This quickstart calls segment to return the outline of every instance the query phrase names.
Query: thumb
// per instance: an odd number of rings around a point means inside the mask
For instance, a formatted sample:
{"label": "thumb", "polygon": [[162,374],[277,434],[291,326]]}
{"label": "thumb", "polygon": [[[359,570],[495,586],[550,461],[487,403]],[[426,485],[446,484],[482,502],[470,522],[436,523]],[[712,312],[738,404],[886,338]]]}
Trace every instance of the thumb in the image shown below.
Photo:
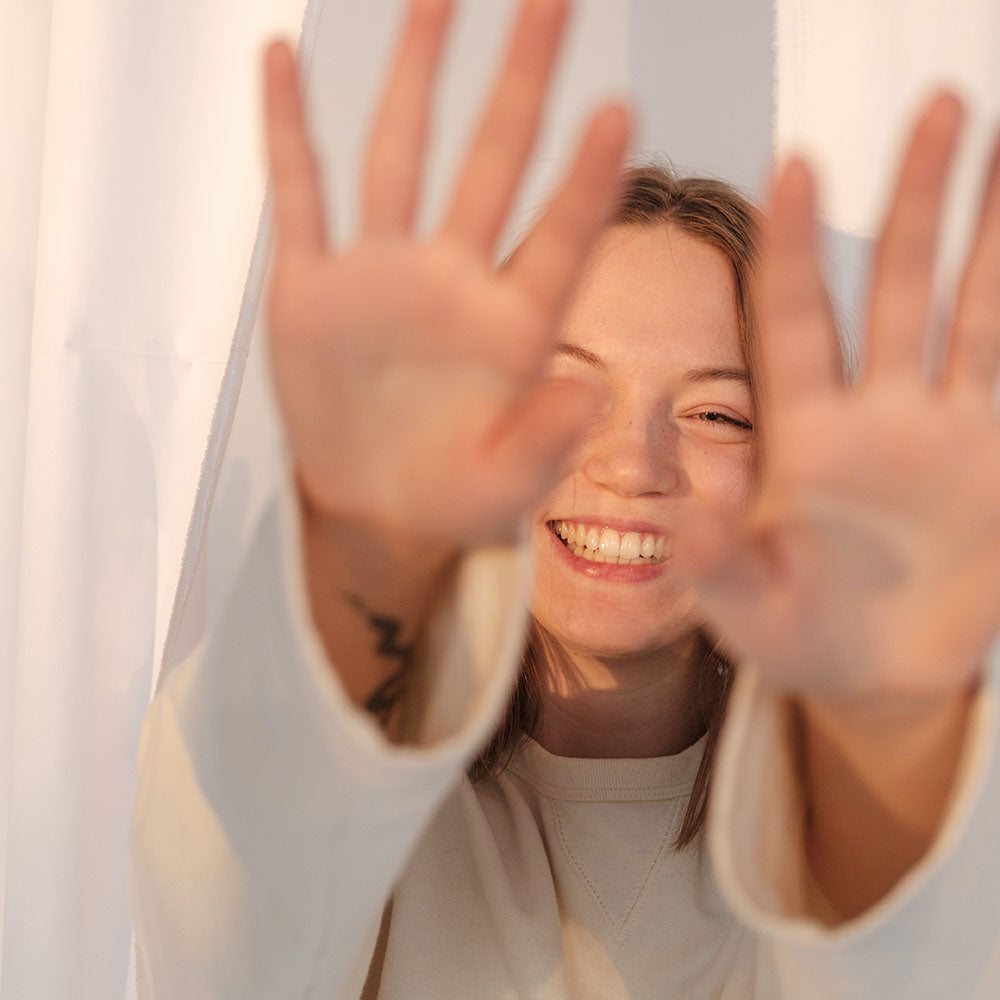
{"label": "thumb", "polygon": [[780,596],[774,584],[781,576],[779,567],[781,556],[771,535],[765,530],[751,530],[743,516],[711,508],[685,512],[678,522],[673,552],[673,566],[676,574],[689,588],[703,617],[720,639],[743,656],[759,655],[760,633],[773,618],[776,609],[764,605]]}
{"label": "thumb", "polygon": [[569,471],[575,449],[586,437],[589,430],[605,406],[605,394],[596,386],[565,378],[548,378],[532,386],[522,394],[495,431],[488,445],[488,458],[497,478],[508,485],[511,502],[524,506],[534,503]]}

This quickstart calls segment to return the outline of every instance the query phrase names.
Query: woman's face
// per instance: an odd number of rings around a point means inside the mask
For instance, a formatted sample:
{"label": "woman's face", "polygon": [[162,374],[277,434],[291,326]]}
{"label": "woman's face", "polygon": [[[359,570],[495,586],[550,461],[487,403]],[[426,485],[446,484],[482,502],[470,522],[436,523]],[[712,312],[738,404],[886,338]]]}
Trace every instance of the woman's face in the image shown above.
{"label": "woman's face", "polygon": [[532,538],[537,570],[533,610],[537,620],[571,652],[606,657],[652,653],[681,637],[699,624],[691,602],[672,571],[671,552],[681,515],[703,504],[736,511],[746,507],[750,485],[751,428],[754,418],[745,362],[740,345],[731,266],[721,252],[673,227],[617,227],[609,231],[598,246],[566,319],[552,372],[602,386],[608,407],[575,457],[573,468],[546,499],[533,524]]}

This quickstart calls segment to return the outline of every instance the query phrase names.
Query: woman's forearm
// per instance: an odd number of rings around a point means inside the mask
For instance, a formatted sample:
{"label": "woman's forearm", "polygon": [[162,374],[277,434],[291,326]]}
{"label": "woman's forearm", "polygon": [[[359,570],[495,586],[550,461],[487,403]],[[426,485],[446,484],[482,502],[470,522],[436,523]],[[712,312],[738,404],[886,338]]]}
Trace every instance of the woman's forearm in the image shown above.
{"label": "woman's forearm", "polygon": [[806,837],[807,858],[818,885],[832,906],[845,920],[857,916],[881,899],[927,853],[940,827],[955,785],[969,721],[973,692],[966,690],[933,698],[834,706],[810,700],[797,701],[807,822]]}

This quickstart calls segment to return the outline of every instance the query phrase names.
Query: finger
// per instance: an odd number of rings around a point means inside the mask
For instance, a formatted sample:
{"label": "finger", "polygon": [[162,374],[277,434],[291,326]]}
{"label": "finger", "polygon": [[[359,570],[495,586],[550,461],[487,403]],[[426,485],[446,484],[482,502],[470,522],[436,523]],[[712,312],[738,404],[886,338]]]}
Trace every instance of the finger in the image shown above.
{"label": "finger", "polygon": [[622,164],[628,147],[631,128],[631,114],[625,106],[615,104],[598,111],[592,119],[568,173],[538,223],[513,256],[505,272],[509,280],[522,287],[548,318],[546,328],[552,329],[572,290],[590,250],[610,215],[620,188]]}
{"label": "finger", "polygon": [[321,253],[326,245],[323,201],[318,164],[308,137],[294,57],[286,42],[274,42],[266,49],[266,125],[268,158],[272,175],[275,204],[275,234],[277,250],[280,255],[299,252]]}
{"label": "finger", "polygon": [[979,226],[959,292],[954,323],[949,340],[950,346],[946,382],[951,387],[966,386],[991,398],[1000,366],[1000,137],[998,137],[987,177],[981,206]]}
{"label": "finger", "polygon": [[923,372],[927,325],[931,303],[934,256],[948,171],[959,133],[963,107],[953,95],[939,94],[918,119],[902,164],[889,214],[876,250],[869,315],[865,377],[889,374],[911,374],[919,377]]}
{"label": "finger", "polygon": [[454,199],[443,229],[485,256],[490,254],[501,230],[538,131],[544,99],[568,12],[567,0],[523,0],[504,65],[460,175]]}
{"label": "finger", "polygon": [[451,0],[413,0],[404,26],[395,61],[375,118],[365,172],[363,223],[366,232],[398,232],[410,229],[415,215],[429,124],[432,91],[452,6]]}
{"label": "finger", "polygon": [[815,184],[811,172],[803,161],[793,158],[778,175],[772,192],[770,213],[764,224],[760,277],[760,351],[765,410],[775,411],[840,384],[840,355],[832,309],[820,268],[816,220]]}

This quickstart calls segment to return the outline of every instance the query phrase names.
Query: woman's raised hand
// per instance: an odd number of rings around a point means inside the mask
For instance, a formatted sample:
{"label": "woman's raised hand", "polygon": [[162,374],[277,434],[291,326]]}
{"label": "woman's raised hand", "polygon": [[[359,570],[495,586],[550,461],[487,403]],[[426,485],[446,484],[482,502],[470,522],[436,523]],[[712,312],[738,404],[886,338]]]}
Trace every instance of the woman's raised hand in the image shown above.
{"label": "woman's raised hand", "polygon": [[629,129],[628,111],[612,104],[594,113],[564,180],[525,244],[502,272],[493,265],[494,249],[532,149],[568,10],[567,0],[523,0],[501,70],[439,229],[426,240],[413,234],[433,85],[452,4],[445,0],[413,0],[374,124],[364,175],[361,232],[351,248],[332,248],[326,239],[320,177],[305,125],[293,58],[287,46],[276,42],[267,52],[267,134],[275,197],[276,251],[269,307],[273,374],[303,497],[314,510],[331,517],[455,548],[486,540],[507,529],[556,479],[564,457],[584,428],[596,402],[584,386],[542,377],[561,311],[617,193]]}
{"label": "woman's raised hand", "polygon": [[744,524],[734,526],[711,517],[692,527],[685,559],[708,615],[741,656],[757,661],[772,682],[786,691],[827,698],[958,693],[975,681],[992,638],[1000,629],[1000,426],[995,393],[1000,362],[1000,160],[994,158],[942,363],[929,334],[933,265],[945,185],[961,125],[962,109],[956,98],[942,93],[928,105],[913,131],[878,247],[871,288],[864,359],[858,384],[846,385],[840,375],[834,325],[818,263],[813,180],[802,162],[790,162],[776,179],[764,241],[760,294],[761,348],[764,386],[762,480],[759,496]]}

